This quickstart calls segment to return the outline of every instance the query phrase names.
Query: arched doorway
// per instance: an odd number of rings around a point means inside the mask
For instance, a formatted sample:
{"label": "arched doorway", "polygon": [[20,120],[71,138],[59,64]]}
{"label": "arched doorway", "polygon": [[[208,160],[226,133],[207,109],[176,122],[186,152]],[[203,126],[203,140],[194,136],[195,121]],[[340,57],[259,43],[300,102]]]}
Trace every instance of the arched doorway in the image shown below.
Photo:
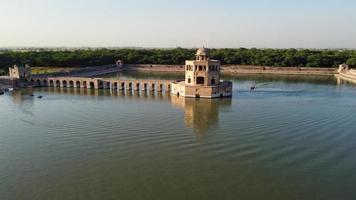
{"label": "arched doorway", "polygon": [[87,88],[87,81],[83,81],[83,88]]}
{"label": "arched doorway", "polygon": [[38,78],[37,82],[37,86],[41,86],[41,82]]}
{"label": "arched doorway", "polygon": [[69,81],[69,87],[74,87],[74,83],[71,79],[71,81]]}
{"label": "arched doorway", "polygon": [[54,87],[54,81],[52,80],[49,81],[49,86],[52,87]]}
{"label": "arched doorway", "polygon": [[62,87],[67,87],[67,82],[68,81],[64,80],[62,82]]}
{"label": "arched doorway", "polygon": [[76,81],[76,88],[80,88],[80,81]]}
{"label": "arched doorway", "polygon": [[56,82],[56,87],[61,87],[60,81],[58,79]]}
{"label": "arched doorway", "polygon": [[216,81],[214,77],[211,79],[211,85],[215,85],[216,83]]}

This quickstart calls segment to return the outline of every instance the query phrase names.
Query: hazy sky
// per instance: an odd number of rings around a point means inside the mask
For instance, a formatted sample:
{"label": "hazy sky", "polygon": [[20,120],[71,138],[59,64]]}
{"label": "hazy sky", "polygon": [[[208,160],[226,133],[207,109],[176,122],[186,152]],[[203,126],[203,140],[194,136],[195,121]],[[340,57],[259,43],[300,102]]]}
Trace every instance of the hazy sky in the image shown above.
{"label": "hazy sky", "polygon": [[197,47],[201,46],[216,47],[239,47],[304,48],[356,48],[356,0],[174,0],[33,0],[0,0],[0,46],[129,46],[152,47]]}

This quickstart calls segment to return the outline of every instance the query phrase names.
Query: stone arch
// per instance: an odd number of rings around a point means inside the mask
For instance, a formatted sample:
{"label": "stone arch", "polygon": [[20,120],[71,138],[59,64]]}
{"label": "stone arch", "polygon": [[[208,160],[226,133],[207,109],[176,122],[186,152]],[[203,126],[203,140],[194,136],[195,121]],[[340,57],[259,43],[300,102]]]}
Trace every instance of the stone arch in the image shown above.
{"label": "stone arch", "polygon": [[80,88],[81,84],[80,85],[80,81],[76,81],[75,86],[77,87],[75,88]]}
{"label": "stone arch", "polygon": [[69,82],[69,87],[74,87],[74,82],[75,81],[71,80]]}
{"label": "stone arch", "polygon": [[115,89],[119,88],[118,87],[118,83],[116,82],[114,82],[113,87]]}
{"label": "stone arch", "polygon": [[125,82],[121,82],[121,88],[120,89],[124,90],[125,88]]}
{"label": "stone arch", "polygon": [[90,83],[90,87],[88,88],[93,89],[95,88],[95,84],[92,80]]}
{"label": "stone arch", "polygon": [[144,82],[142,90],[146,91],[148,87],[148,85],[149,84],[145,83]]}
{"label": "stone arch", "polygon": [[36,85],[41,86],[41,81],[42,80],[38,79],[37,78]]}
{"label": "stone arch", "polygon": [[56,80],[56,87],[60,87],[61,85],[60,86],[60,81],[58,80]]}
{"label": "stone arch", "polygon": [[46,86],[48,86],[48,82],[45,78],[43,81],[43,85]]}
{"label": "stone arch", "polygon": [[129,86],[128,89],[131,90],[132,90],[133,83],[131,82],[129,82]]}
{"label": "stone arch", "polygon": [[109,89],[111,88],[111,83],[110,82],[106,82],[106,88]]}
{"label": "stone arch", "polygon": [[155,90],[155,86],[156,84],[155,83],[151,83],[151,90],[154,91]]}
{"label": "stone arch", "polygon": [[158,87],[160,87],[158,89],[159,91],[163,91],[163,84],[161,82]]}
{"label": "stone arch", "polygon": [[87,88],[87,81],[83,81],[83,88]]}
{"label": "stone arch", "polygon": [[50,87],[54,87],[54,81],[53,80],[49,80],[49,85]]}
{"label": "stone arch", "polygon": [[139,90],[140,88],[140,83],[138,81],[136,84],[136,90]]}
{"label": "stone arch", "polygon": [[67,82],[68,81],[64,80],[62,82],[62,87],[67,87]]}

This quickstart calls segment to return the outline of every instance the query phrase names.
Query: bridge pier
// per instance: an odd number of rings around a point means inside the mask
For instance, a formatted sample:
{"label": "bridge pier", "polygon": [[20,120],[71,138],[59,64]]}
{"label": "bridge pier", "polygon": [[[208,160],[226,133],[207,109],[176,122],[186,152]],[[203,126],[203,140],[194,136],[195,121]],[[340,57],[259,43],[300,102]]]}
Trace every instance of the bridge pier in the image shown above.
{"label": "bridge pier", "polygon": [[171,81],[157,80],[159,81],[151,80],[116,80],[97,78],[92,78],[70,77],[48,77],[46,78],[32,78],[28,80],[32,85],[37,86],[53,87],[68,88],[79,88],[96,89],[119,90],[140,91],[144,91],[171,92]]}

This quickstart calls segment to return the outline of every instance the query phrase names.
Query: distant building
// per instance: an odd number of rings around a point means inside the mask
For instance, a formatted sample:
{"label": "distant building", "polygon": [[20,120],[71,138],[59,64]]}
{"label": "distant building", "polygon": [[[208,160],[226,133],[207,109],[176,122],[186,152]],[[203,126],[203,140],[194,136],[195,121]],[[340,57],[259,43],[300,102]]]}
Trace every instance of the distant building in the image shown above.
{"label": "distant building", "polygon": [[209,49],[205,48],[199,48],[196,54],[196,60],[187,60],[185,66],[185,80],[172,83],[172,94],[179,96],[197,98],[207,98],[230,97],[232,94],[232,82],[228,81],[220,81],[220,74],[221,62],[218,60],[211,60],[209,56]]}
{"label": "distant building", "polygon": [[19,79],[25,80],[26,79],[30,77],[31,77],[31,67],[29,65],[21,66],[20,67],[16,65],[13,65],[15,66],[9,68],[9,72],[10,78]]}
{"label": "distant building", "polygon": [[116,63],[117,68],[118,67],[122,67],[124,63],[123,60],[117,60]]}
{"label": "distant building", "polygon": [[340,64],[342,65],[339,65],[338,73],[342,73],[348,71],[349,69],[349,65],[345,64]]}

